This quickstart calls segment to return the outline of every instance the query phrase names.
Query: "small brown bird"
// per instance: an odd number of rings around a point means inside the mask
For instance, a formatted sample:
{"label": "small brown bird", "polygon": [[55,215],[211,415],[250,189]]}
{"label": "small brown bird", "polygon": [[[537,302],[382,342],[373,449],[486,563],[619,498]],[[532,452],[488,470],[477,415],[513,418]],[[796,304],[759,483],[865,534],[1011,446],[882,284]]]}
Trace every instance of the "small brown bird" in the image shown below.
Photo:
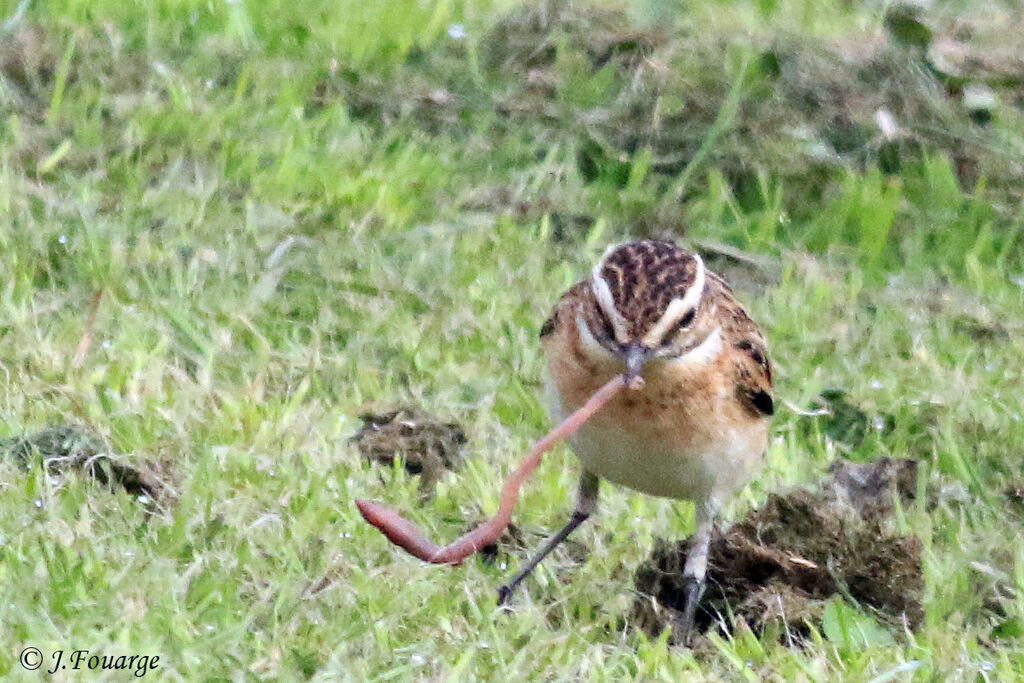
{"label": "small brown bird", "polygon": [[701,257],[666,241],[644,240],[610,247],[589,277],[567,290],[540,331],[560,418],[572,412],[614,375],[624,372],[644,379],[643,389],[621,393],[586,423],[570,441],[583,466],[576,508],[568,524],[499,591],[499,603],[505,603],[525,576],[596,509],[600,478],[652,495],[696,502],[696,531],[683,572],[687,580],[686,603],[681,627],[683,641],[688,641],[705,576],[711,530],[723,501],[746,483],[763,458],[767,446],[768,418],[773,414],[772,375],[764,337],[721,277],[706,269]]}

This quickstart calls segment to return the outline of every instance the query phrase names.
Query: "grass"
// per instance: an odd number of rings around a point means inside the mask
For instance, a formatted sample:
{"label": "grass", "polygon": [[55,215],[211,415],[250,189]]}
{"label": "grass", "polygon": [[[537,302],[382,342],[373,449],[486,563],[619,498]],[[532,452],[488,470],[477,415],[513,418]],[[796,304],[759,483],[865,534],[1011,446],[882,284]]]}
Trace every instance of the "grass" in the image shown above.
{"label": "grass", "polygon": [[[159,511],[80,476],[56,481],[41,468],[1,462],[0,575],[9,589],[0,609],[0,674],[30,679],[17,660],[23,648],[157,655],[165,679],[597,679],[1013,680],[1024,676],[1024,510],[1011,494],[1024,480],[1021,363],[1024,347],[1024,258],[1019,171],[1009,159],[1024,137],[1017,83],[996,84],[999,102],[987,124],[974,123],[911,51],[893,61],[924,79],[894,113],[911,135],[885,153],[857,111],[841,129],[870,139],[844,147],[829,126],[792,136],[774,122],[800,115],[791,93],[825,91],[821,82],[785,81],[787,54],[840,41],[886,43],[884,7],[844,2],[635,3],[617,15],[580,10],[582,30],[558,21],[537,64],[493,52],[498,28],[532,16],[510,4],[399,0],[375,3],[14,2],[1,0],[0,100],[0,436],[18,436],[58,422],[87,425],[129,463],[164,463],[172,495]],[[728,511],[733,518],[774,490],[811,481],[836,458],[918,457],[928,495],[899,522],[924,542],[927,620],[921,632],[888,634],[853,606],[837,602],[806,649],[791,649],[741,629],[694,654],[623,627],[632,599],[632,574],[658,537],[681,538],[692,528],[692,508],[605,487],[598,520],[579,534],[592,550],[585,565],[554,561],[529,584],[511,617],[494,609],[495,590],[518,559],[446,569],[411,562],[359,519],[351,499],[371,496],[408,511],[438,537],[452,537],[497,506],[498,481],[547,426],[536,332],[553,300],[613,241],[651,232],[729,246],[779,266],[769,287],[739,287],[771,339],[780,402],[767,469]],[[472,440],[468,462],[420,509],[414,479],[362,463],[348,439],[366,403],[416,403],[463,423]],[[516,523],[535,534],[558,528],[570,508],[577,464],[563,449],[547,459],[518,505]],[[834,439],[820,419],[802,415],[826,389],[839,389],[874,425],[854,444]],[[628,20],[651,62],[620,41],[601,65],[583,37]],[[652,91],[674,125],[628,141],[629,111],[650,112]],[[87,356],[74,363],[96,291],[102,292]],[[939,33],[959,11],[945,4],[926,20]],[[671,66],[656,86],[642,69],[649,62]],[[521,89],[531,67],[539,90]]]}

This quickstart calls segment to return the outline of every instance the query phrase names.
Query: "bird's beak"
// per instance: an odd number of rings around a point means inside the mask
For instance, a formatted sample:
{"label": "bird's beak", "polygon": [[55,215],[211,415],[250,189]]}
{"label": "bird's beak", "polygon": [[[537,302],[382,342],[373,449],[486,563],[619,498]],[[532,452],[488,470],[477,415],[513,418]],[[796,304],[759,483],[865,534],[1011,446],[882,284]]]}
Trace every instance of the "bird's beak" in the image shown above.
{"label": "bird's beak", "polygon": [[628,385],[632,388],[638,388],[643,386],[642,371],[644,365],[652,356],[652,351],[647,347],[638,341],[633,341],[624,347],[622,352],[626,367],[626,376]]}

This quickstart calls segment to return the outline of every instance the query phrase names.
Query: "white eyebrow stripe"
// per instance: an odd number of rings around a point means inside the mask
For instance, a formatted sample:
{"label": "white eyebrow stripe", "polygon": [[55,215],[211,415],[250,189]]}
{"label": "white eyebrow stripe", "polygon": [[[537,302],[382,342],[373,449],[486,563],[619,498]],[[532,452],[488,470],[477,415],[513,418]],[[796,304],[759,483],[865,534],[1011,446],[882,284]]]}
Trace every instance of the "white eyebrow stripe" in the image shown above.
{"label": "white eyebrow stripe", "polygon": [[709,363],[715,359],[721,351],[723,347],[723,342],[721,330],[721,326],[717,326],[704,340],[694,348],[675,358],[667,359],[670,363],[682,366],[687,366],[695,364],[705,364]]}
{"label": "white eyebrow stripe", "polygon": [[658,346],[669,329],[690,310],[695,310],[701,302],[706,279],[705,268],[702,258],[697,254],[692,254],[697,264],[697,270],[694,283],[682,298],[673,299],[662,316],[655,325],[643,338],[643,343],[652,348]]}
{"label": "white eyebrow stripe", "polygon": [[577,310],[575,319],[578,332],[581,343],[591,357],[598,356],[605,356],[614,359],[614,354],[602,345],[594,336],[581,311]]}
{"label": "white eyebrow stripe", "polygon": [[598,264],[593,269],[591,281],[591,288],[599,305],[611,324],[617,341],[622,344],[627,343],[627,327],[625,319],[617,310],[608,284],[601,274],[605,260],[619,245],[612,245],[607,248]]}

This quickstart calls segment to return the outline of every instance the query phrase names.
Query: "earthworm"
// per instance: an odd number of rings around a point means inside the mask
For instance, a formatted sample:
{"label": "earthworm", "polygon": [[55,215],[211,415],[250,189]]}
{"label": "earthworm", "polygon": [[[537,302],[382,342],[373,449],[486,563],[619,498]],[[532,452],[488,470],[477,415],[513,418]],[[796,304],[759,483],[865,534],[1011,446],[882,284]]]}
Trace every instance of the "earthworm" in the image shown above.
{"label": "earthworm", "polygon": [[509,524],[512,510],[517,501],[522,482],[539,467],[543,454],[559,441],[571,436],[595,413],[625,387],[640,388],[644,382],[639,376],[631,377],[623,374],[616,376],[594,393],[587,402],[541,439],[520,465],[510,476],[503,490],[498,510],[494,517],[486,521],[446,546],[439,546],[424,535],[415,525],[392,510],[367,500],[356,500],[356,505],[365,520],[380,530],[389,540],[417,558],[430,563],[459,565],[467,557],[486,546],[495,544]]}

